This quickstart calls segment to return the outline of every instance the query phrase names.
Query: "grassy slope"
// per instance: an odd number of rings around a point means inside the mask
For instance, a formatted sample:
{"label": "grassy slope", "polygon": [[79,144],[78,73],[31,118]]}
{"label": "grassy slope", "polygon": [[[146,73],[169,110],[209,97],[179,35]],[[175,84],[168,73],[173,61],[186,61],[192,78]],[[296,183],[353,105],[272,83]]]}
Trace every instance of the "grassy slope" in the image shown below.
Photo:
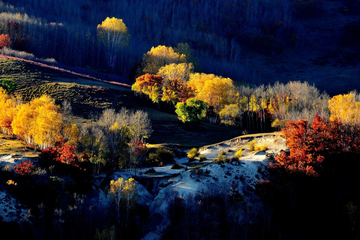
{"label": "grassy slope", "polygon": [[73,114],[81,118],[88,119],[98,114],[105,108],[112,108],[119,109],[123,106],[133,110],[140,109],[147,112],[152,121],[154,132],[148,143],[155,143],[178,144],[189,147],[207,145],[235,137],[241,134],[241,130],[214,125],[204,122],[193,128],[188,128],[178,120],[175,114],[171,114],[159,111],[154,107],[146,107],[142,104],[142,100],[135,97],[129,88],[104,83],[81,78],[65,73],[43,68],[29,63],[4,58],[0,58],[0,78],[6,78],[13,79],[17,84],[16,94],[21,96],[24,101],[28,101],[43,94],[47,94],[54,98],[59,105],[65,99],[71,102],[73,109]]}
{"label": "grassy slope", "polygon": [[0,135],[0,155],[9,154],[14,156],[15,155],[21,156],[29,158],[34,157],[38,157],[39,152],[27,147],[25,143],[23,141],[1,134]]}

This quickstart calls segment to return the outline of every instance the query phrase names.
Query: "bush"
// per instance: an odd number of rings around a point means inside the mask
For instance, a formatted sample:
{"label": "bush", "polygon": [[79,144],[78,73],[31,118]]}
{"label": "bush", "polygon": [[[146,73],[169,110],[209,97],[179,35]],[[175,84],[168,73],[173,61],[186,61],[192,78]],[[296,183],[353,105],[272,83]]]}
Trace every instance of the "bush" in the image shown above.
{"label": "bush", "polygon": [[242,149],[240,149],[235,153],[235,157],[240,158],[244,155],[243,154]]}
{"label": "bush", "polygon": [[218,155],[217,160],[220,162],[224,162],[225,164],[226,160],[226,156],[224,152],[225,151],[221,151]]}
{"label": "bush", "polygon": [[32,163],[29,159],[28,161],[24,161],[21,163],[15,166],[14,169],[15,173],[21,175],[28,175],[32,173],[34,169],[33,161]]}
{"label": "bush", "polygon": [[16,85],[14,81],[10,79],[0,79],[0,87],[1,87],[6,90],[7,94],[9,94],[15,91],[16,87]]}
{"label": "bush", "polygon": [[173,162],[174,158],[173,160],[174,155],[172,151],[162,148],[158,148],[155,153],[150,153],[146,161],[151,166],[163,166],[164,164],[168,164]]}
{"label": "bush", "polygon": [[256,142],[257,141],[253,140],[249,142],[249,151],[254,151],[255,150],[255,146]]}
{"label": "bush", "polygon": [[165,164],[172,163],[174,160],[174,155],[172,151],[170,150],[165,149],[161,148],[160,148],[156,150],[156,154],[157,154],[159,160]]}
{"label": "bush", "polygon": [[261,152],[262,151],[266,151],[268,149],[266,145],[264,144],[259,146]]}
{"label": "bush", "polygon": [[193,148],[187,153],[187,157],[191,160],[195,160],[194,159],[198,154],[198,152],[197,148]]}
{"label": "bush", "polygon": [[267,146],[264,144],[262,145],[255,145],[254,150],[257,151],[266,151],[267,150]]}

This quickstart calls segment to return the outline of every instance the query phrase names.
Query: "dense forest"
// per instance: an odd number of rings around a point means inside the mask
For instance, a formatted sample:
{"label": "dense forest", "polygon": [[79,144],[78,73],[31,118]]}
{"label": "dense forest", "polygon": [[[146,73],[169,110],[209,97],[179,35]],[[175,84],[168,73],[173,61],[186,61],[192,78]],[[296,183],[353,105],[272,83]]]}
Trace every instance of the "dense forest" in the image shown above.
{"label": "dense forest", "polygon": [[[0,229],[12,231],[15,238],[42,239],[330,239],[359,239],[360,180],[360,96],[359,92],[360,36],[360,0],[195,0],[191,1],[175,0],[85,0],[79,1],[57,0],[2,0],[0,4],[0,54],[19,57],[11,60],[1,55],[0,99]],[[85,79],[51,69],[47,65],[64,68],[98,77],[97,83]],[[114,87],[99,78],[128,84]],[[229,141],[215,143],[238,133],[243,135]],[[9,217],[11,207],[19,217],[15,220]],[[35,62],[25,64],[21,59],[31,59]],[[188,145],[177,144],[180,137]]]}
{"label": "dense forest", "polygon": [[[314,38],[307,28],[307,19],[321,16],[324,10],[324,1],[320,0],[308,1],[293,1],[289,0],[269,1],[169,1],[104,1],[77,1],[73,3],[55,1],[3,1],[1,5],[2,14],[1,19],[3,32],[10,31],[12,36],[16,38],[17,43],[15,48],[29,52],[40,58],[52,58],[62,63],[75,66],[107,67],[102,47],[97,38],[97,26],[107,17],[115,17],[123,20],[129,31],[130,39],[127,47],[121,48],[115,71],[126,77],[131,73],[131,69],[141,62],[143,54],[147,52],[151,47],[161,45],[174,46],[179,43],[188,43],[193,49],[203,71],[229,77],[236,81],[257,82],[267,82],[259,79],[259,73],[249,66],[250,62],[245,61],[249,49],[256,53],[261,53],[267,55],[278,55],[285,49],[294,49],[304,50],[314,43]],[[343,7],[355,12],[357,1],[343,1]],[[16,28],[7,27],[9,20],[22,25]],[[348,34],[356,36],[357,26],[355,22]],[[340,30],[334,30],[341,36]],[[329,4],[327,0],[325,5]]]}

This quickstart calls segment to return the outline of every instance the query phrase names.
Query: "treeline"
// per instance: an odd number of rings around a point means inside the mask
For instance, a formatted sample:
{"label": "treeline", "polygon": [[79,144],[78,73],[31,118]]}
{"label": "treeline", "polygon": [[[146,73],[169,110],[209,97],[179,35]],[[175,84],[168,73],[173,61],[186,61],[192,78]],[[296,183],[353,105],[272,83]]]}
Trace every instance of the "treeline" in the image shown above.
{"label": "treeline", "polygon": [[[18,35],[23,39],[16,48],[34,53],[37,57],[46,58],[54,58],[59,62],[75,66],[86,66],[107,67],[103,48],[97,39],[96,26],[109,16],[122,19],[128,28],[131,36],[128,47],[121,49],[115,70],[120,74],[127,75],[135,63],[141,61],[142,54],[152,46],[163,44],[173,46],[180,42],[187,42],[196,50],[195,54],[199,59],[205,72],[212,72],[222,75],[228,74],[234,79],[243,73],[244,68],[233,68],[242,60],[241,52],[244,47],[267,53],[281,52],[283,48],[293,46],[302,41],[305,32],[297,19],[302,13],[311,15],[321,12],[317,10],[322,8],[320,0],[312,1],[292,1],[288,0],[266,1],[255,0],[250,2],[237,0],[223,2],[214,0],[208,1],[201,0],[195,1],[137,1],[122,0],[74,2],[53,0],[49,1],[42,0],[36,1],[10,1],[2,1],[0,8],[3,12],[0,17],[0,28],[2,33],[8,33],[14,31],[6,26],[11,21],[22,25],[18,30]],[[229,66],[233,69],[233,73],[229,72]],[[216,60],[216,66],[210,63]]]}
{"label": "treeline", "polygon": [[[137,78],[133,85],[132,90],[158,104],[165,109],[175,109],[181,119],[187,123],[186,119],[193,119],[188,121],[201,120],[204,115],[202,111],[205,107],[207,120],[214,123],[219,123],[253,131],[265,132],[275,128],[279,129],[285,126],[285,122],[291,119],[312,119],[318,112],[321,116],[330,117],[328,105],[330,98],[326,93],[320,93],[316,87],[305,82],[276,83],[272,85],[253,86],[236,83],[232,79],[210,74],[194,72],[194,68],[192,50],[188,44],[179,44],[174,48],[163,46],[154,47],[143,56],[143,61],[138,69],[138,75],[143,74]],[[195,106],[193,100],[202,101],[205,105],[198,102]],[[354,103],[357,94],[353,93],[354,100],[347,100]]]}
{"label": "treeline", "polygon": [[50,166],[55,162],[60,162],[79,167],[79,162],[89,161],[90,171],[97,174],[103,169],[110,170],[121,168],[132,167],[140,165],[145,159],[145,155],[146,151],[145,142],[152,132],[152,126],[147,114],[142,111],[131,111],[123,108],[117,114],[114,109],[105,109],[100,117],[94,119],[91,123],[79,125],[72,122],[71,106],[69,102],[64,102],[62,109],[56,105],[54,100],[46,95],[34,99],[29,102],[25,103],[11,95],[6,93],[4,89],[0,87],[0,129],[2,133],[19,137],[25,141],[29,146],[37,148],[43,151],[40,160]]}

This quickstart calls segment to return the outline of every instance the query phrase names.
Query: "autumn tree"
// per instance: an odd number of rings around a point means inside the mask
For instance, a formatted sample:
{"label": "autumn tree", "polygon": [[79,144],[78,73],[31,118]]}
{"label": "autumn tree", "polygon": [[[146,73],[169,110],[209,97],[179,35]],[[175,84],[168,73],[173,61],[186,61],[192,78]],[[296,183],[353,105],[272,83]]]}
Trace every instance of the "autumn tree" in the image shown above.
{"label": "autumn tree", "polygon": [[355,123],[359,123],[360,117],[360,102],[356,101],[355,95],[354,93],[350,93],[348,94],[342,94],[335,96],[329,100],[329,105],[328,105],[331,115],[330,119],[333,120],[337,118],[338,119],[343,123],[347,123],[351,124]]}
{"label": "autumn tree", "polygon": [[0,127],[3,133],[8,134],[12,134],[12,127],[11,125],[14,117],[17,111],[16,108],[16,102],[14,98],[7,94],[6,93],[4,89],[0,87]]}
{"label": "autumn tree", "polygon": [[22,37],[23,27],[23,25],[17,22],[13,21],[10,20],[7,24],[7,32],[11,39],[13,43],[13,49],[19,50],[23,50],[24,46],[24,45],[28,40],[27,36],[26,38]]}
{"label": "autumn tree", "polygon": [[118,19],[114,17],[111,18],[107,17],[102,23],[97,26],[97,35],[98,39],[103,45],[105,49],[105,55],[108,65],[112,68],[114,68],[119,50],[122,47],[126,46],[128,43],[130,35],[129,36],[128,29],[122,19]]}
{"label": "autumn tree", "polygon": [[157,74],[160,68],[166,65],[168,65],[173,63],[177,64],[186,62],[186,56],[183,54],[176,53],[172,47],[167,47],[163,45],[160,45],[156,47],[152,47],[151,50],[144,54],[142,64],[144,73]]}
{"label": "autumn tree", "polygon": [[119,178],[118,180],[111,180],[110,185],[109,191],[109,195],[111,199],[114,203],[116,208],[117,214],[117,222],[120,223],[121,219],[121,217],[124,217],[124,221],[128,221],[129,212],[131,208],[134,204],[135,203],[136,191],[136,186],[135,181],[132,177],[128,180],[124,180],[123,178]]}
{"label": "autumn tree", "polygon": [[75,123],[72,124],[68,123],[70,124],[65,124],[63,127],[62,134],[63,136],[67,141],[69,145],[75,145],[78,143],[79,139],[80,130],[79,129]]}
{"label": "autumn tree", "polygon": [[192,71],[193,67],[192,63],[183,63],[175,64],[177,63],[172,63],[161,67],[157,73],[159,75],[166,81],[170,81],[175,79],[179,79],[184,82],[186,83],[189,80],[190,74]]}
{"label": "autumn tree", "polygon": [[193,122],[197,123],[198,122],[206,116],[206,111],[208,107],[208,106],[204,101],[193,98],[189,98],[185,103],[181,102],[177,103],[176,107],[176,111],[175,111],[181,121],[185,123],[188,122]]}
{"label": "autumn tree", "polygon": [[310,125],[307,120],[300,120],[296,122],[292,121],[287,122],[285,127],[282,131],[290,151],[289,155],[283,152],[275,158],[277,162],[271,166],[277,168],[283,168],[290,172],[300,172],[308,175],[317,176],[322,163],[325,158],[333,154],[337,154],[347,152],[359,152],[360,148],[360,137],[357,136],[360,130],[359,127],[353,127],[349,128],[349,125],[343,124],[336,119],[333,121],[322,118],[317,114]]}
{"label": "autumn tree", "polygon": [[136,81],[132,86],[132,90],[139,93],[143,94],[148,95],[150,99],[154,102],[159,102],[161,88],[164,80],[163,79],[160,75],[144,74],[136,79]]}
{"label": "autumn tree", "polygon": [[241,115],[241,110],[237,104],[228,104],[230,105],[225,105],[225,107],[220,111],[219,115],[222,123],[228,125],[233,126],[237,124],[237,123],[241,121],[236,119],[239,119]]}
{"label": "autumn tree", "polygon": [[106,164],[107,146],[105,136],[102,127],[95,123],[90,123],[82,125],[79,138],[79,143],[78,148],[81,152],[86,153],[88,157],[93,169],[92,170],[94,174],[99,174],[102,168]]}
{"label": "autumn tree", "polygon": [[59,107],[55,105],[55,103],[53,99],[46,95],[43,95],[42,97],[34,99],[29,103],[22,104],[17,107],[17,112],[13,119],[11,126],[14,133],[24,139],[28,144],[38,145],[41,149],[45,149],[46,147],[54,145],[60,136],[60,134],[62,123],[62,117],[59,111]]}
{"label": "autumn tree", "polygon": [[225,78],[211,74],[198,73],[190,74],[190,80],[188,86],[195,89],[195,97],[200,100],[204,101],[206,103],[210,106],[214,107],[214,111],[218,114],[227,104],[232,104],[236,102],[236,89],[234,85],[233,86],[233,81],[229,78]]}
{"label": "autumn tree", "polygon": [[10,47],[12,43],[10,38],[8,34],[1,34],[0,37],[0,48],[6,48]]}
{"label": "autumn tree", "polygon": [[174,106],[177,102],[185,102],[186,100],[195,96],[195,91],[180,79],[176,78],[165,82],[165,83],[162,88],[162,94],[161,101],[167,102],[171,102]]}

